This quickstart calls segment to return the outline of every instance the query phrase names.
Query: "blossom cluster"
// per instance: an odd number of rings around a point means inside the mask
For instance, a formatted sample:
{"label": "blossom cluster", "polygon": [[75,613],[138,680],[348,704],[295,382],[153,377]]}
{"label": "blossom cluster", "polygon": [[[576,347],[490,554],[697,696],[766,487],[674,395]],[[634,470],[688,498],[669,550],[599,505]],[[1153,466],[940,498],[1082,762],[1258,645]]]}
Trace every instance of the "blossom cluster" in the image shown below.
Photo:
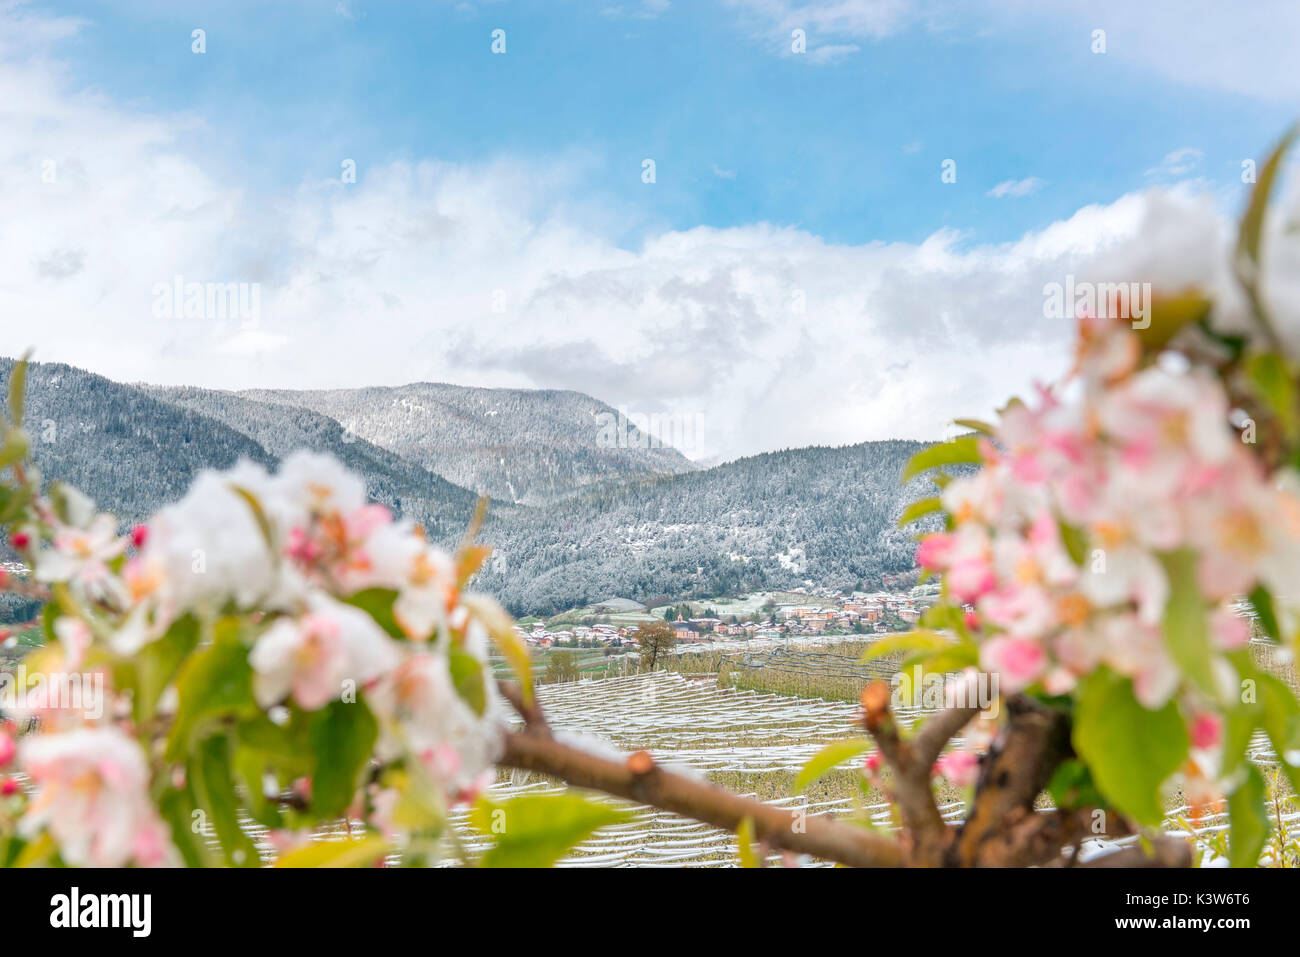
{"label": "blossom cluster", "polygon": [[[981,469],[948,481],[939,498],[949,527],[921,538],[917,564],[942,576],[948,601],[965,609],[964,626],[978,645],[980,668],[998,675],[1004,693],[1033,689],[1050,696],[1072,695],[1084,678],[1103,666],[1131,680],[1135,698],[1154,711],[1176,698],[1187,720],[1193,749],[1212,751],[1220,740],[1223,712],[1239,692],[1239,678],[1228,657],[1250,641],[1250,625],[1233,604],[1257,588],[1266,589],[1281,610],[1292,606],[1300,571],[1300,480],[1289,466],[1270,473],[1252,449],[1250,432],[1233,427],[1233,407],[1219,375],[1176,354],[1145,356],[1137,332],[1119,321],[1080,318],[1076,364],[1067,379],[1054,388],[1039,387],[1032,402],[1013,401],[977,443]],[[1175,594],[1207,622],[1210,682],[1194,683],[1171,652],[1168,617]],[[965,766],[947,758],[940,771]]]}
{"label": "blossom cluster", "polygon": [[[199,475],[185,497],[123,535],[116,522],[71,488],[38,502],[9,539],[53,596],[46,615],[55,642],[29,656],[29,667],[47,673],[93,672],[102,677],[107,703],[93,712],[58,700],[11,716],[39,730],[20,739],[16,760],[30,791],[17,831],[29,841],[48,834],[68,864],[102,866],[170,864],[179,858],[157,808],[158,780],[183,786],[186,766],[165,754],[155,726],[167,727],[186,706],[173,673],[146,727],[135,697],[145,694],[140,661],[188,621],[201,635],[194,653],[211,646],[214,622],[236,622],[251,682],[249,701],[238,703],[241,720],[254,708],[276,727],[289,725],[291,712],[308,721],[336,703],[366,709],[375,722],[371,768],[400,767],[399,775],[368,774],[349,809],[398,841],[412,829],[410,807],[441,807],[469,797],[486,785],[501,743],[503,708],[487,665],[490,623],[461,592],[480,550],[454,556],[426,541],[420,529],[368,500],[364,482],[329,457],[301,451],[287,458],[274,475],[249,462]],[[300,779],[293,786],[310,795],[312,781]]]}

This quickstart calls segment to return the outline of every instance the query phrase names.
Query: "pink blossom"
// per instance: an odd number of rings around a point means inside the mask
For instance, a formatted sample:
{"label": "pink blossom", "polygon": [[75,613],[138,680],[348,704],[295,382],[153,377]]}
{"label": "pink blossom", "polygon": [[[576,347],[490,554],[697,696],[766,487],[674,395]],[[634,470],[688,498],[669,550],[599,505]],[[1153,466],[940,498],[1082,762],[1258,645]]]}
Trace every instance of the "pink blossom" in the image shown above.
{"label": "pink blossom", "polygon": [[919,542],[916,555],[916,560],[919,565],[932,571],[940,571],[946,568],[954,549],[954,535],[940,532],[927,535]]}
{"label": "pink blossom", "polygon": [[955,560],[948,571],[947,582],[950,592],[957,601],[964,603],[975,601],[996,587],[996,580],[991,566],[986,558],[977,556]]}
{"label": "pink blossom", "polygon": [[1044,635],[1055,626],[1057,617],[1054,603],[1045,590],[1037,586],[1019,587],[1009,585],[987,595],[980,601],[979,610],[985,620],[1015,636],[1037,638]]}
{"label": "pink blossom", "polygon": [[1000,635],[982,644],[980,655],[981,665],[988,673],[998,675],[1003,693],[1014,693],[1024,689],[1039,679],[1046,669],[1048,661],[1044,647],[1035,639]]}
{"label": "pink blossom", "polygon": [[269,707],[289,695],[303,708],[314,711],[345,691],[344,682],[350,680],[358,688],[396,666],[400,657],[394,644],[364,611],[322,596],[313,596],[309,613],[296,619],[280,618],[259,638],[248,658],[254,670],[254,695],[263,707]]}
{"label": "pink blossom", "polygon": [[1249,644],[1250,634],[1250,623],[1229,606],[1220,606],[1213,611],[1210,618],[1211,636],[1216,647],[1225,651],[1237,650]]}
{"label": "pink blossom", "polygon": [[966,787],[974,785],[978,778],[980,757],[975,752],[962,750],[954,750],[941,755],[935,765],[935,770],[956,787]]}
{"label": "pink blossom", "polygon": [[95,728],[35,736],[24,743],[19,757],[36,790],[17,828],[29,840],[46,829],[57,842],[61,856],[73,866],[118,867],[132,862],[148,866],[166,863],[173,853],[149,798],[149,766],[139,745],[116,728]]}
{"label": "pink blossom", "polygon": [[1193,747],[1204,750],[1212,749],[1218,745],[1222,736],[1223,722],[1221,717],[1212,713],[1202,712],[1196,715],[1192,723],[1190,734]]}

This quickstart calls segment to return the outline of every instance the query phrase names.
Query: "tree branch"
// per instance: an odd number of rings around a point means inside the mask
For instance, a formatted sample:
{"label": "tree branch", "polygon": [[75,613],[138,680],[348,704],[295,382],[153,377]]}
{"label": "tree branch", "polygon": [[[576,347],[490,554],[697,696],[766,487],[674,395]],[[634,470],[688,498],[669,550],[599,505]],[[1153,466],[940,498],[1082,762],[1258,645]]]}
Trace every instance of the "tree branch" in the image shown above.
{"label": "tree branch", "polygon": [[[1011,718],[983,760],[971,813],[959,828],[946,824],[937,808],[930,782],[933,762],[947,743],[979,710],[961,707],[937,713],[909,740],[904,740],[889,707],[890,691],[886,682],[874,682],[863,691],[864,723],[893,772],[892,797],[903,816],[903,835],[899,841],[826,816],[812,816],[739,796],[705,781],[659,768],[650,754],[641,750],[619,760],[592,754],[554,739],[536,697],[526,705],[516,685],[501,681],[501,691],[525,720],[525,728],[507,735],[499,765],[549,775],[577,787],[593,789],[683,815],[734,832],[747,817],[753,822],[756,837],[765,847],[802,853],[852,866],[873,867],[924,866],[1022,867],[1026,866],[1183,867],[1191,864],[1191,849],[1185,841],[1157,836],[1149,847],[1130,847],[1090,862],[1075,862],[1064,850],[1072,845],[1077,848],[1089,833],[1089,809],[1037,811],[1033,805],[1061,761],[1071,756],[1068,715],[1023,695],[1006,699]],[[1116,837],[1131,833],[1121,819]]]}
{"label": "tree branch", "polygon": [[824,817],[787,810],[742,797],[708,783],[659,768],[647,752],[637,752],[620,762],[593,755],[555,740],[548,735],[527,731],[507,734],[501,765],[558,777],[571,785],[594,789],[673,812],[734,832],[744,818],[753,820],[756,836],[770,846],[859,867],[892,867],[903,863],[897,841],[876,835],[860,827]]}
{"label": "tree branch", "polygon": [[683,815],[734,832],[746,817],[753,821],[756,837],[770,847],[802,853],[856,867],[895,867],[903,863],[899,842],[832,818],[783,809],[732,793],[712,784],[658,767],[649,753],[641,750],[620,761],[595,755],[553,739],[535,699],[531,708],[524,705],[516,687],[503,681],[502,692],[527,721],[524,730],[507,734],[499,765],[554,776],[574,786],[597,790]]}
{"label": "tree branch", "polygon": [[1192,865],[1192,846],[1189,841],[1171,836],[1158,836],[1151,840],[1149,849],[1140,845],[1135,845],[1077,864],[1082,868],[1186,868]]}
{"label": "tree branch", "polygon": [[934,798],[931,782],[933,763],[947,743],[979,710],[971,708],[954,708],[932,716],[911,741],[901,739],[897,722],[890,709],[891,690],[888,682],[877,679],[864,688],[861,700],[865,725],[893,773],[892,789],[904,823],[908,863],[921,866],[941,866],[955,835],[943,818]]}
{"label": "tree branch", "polygon": [[[959,866],[977,866],[985,856],[1004,864],[1010,863],[1020,851],[1031,857],[1030,842],[1016,845],[1007,831],[1009,823],[1020,820],[1033,811],[1035,800],[1048,783],[1060,762],[1071,754],[1068,715],[1021,694],[1006,699],[1010,719],[983,759],[973,805],[954,848]],[[1032,830],[1020,836],[1023,841],[1038,836],[1038,832]],[[1062,844],[1068,843],[1072,836],[1061,830]],[[990,840],[997,845],[986,852],[983,845]]]}

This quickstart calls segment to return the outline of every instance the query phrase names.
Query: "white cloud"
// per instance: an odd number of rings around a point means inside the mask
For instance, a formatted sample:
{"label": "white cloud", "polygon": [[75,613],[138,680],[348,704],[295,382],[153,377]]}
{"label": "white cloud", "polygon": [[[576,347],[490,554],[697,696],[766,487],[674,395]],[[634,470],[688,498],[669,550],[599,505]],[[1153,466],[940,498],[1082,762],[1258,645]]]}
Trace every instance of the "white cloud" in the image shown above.
{"label": "white cloud", "polygon": [[1044,184],[1043,180],[1032,176],[1019,180],[1012,179],[1001,182],[988,191],[986,195],[996,198],[1018,198],[1026,196],[1038,191]]}
{"label": "white cloud", "polygon": [[1087,49],[1094,29],[1106,30],[1107,53],[1096,58],[1099,70],[1112,58],[1187,86],[1226,91],[1249,98],[1291,103],[1300,97],[1300,71],[1294,67],[1300,55],[1300,5],[1291,0],[1255,0],[1249,3],[1224,3],[1219,0],[1063,0],[1047,5],[1038,0],[994,0],[988,7],[1005,14],[1008,25],[1037,28],[1043,21],[1068,22],[1078,28],[1080,49]]}
{"label": "white cloud", "polygon": [[914,13],[917,4],[908,0],[798,0],[726,0],[727,5],[737,9],[763,27],[788,36],[792,29],[804,29],[811,39],[814,35],[844,38],[877,39],[890,35],[902,27]]}
{"label": "white cloud", "polygon": [[[29,58],[9,47],[0,61],[0,278],[0,353],[14,355],[32,344],[39,359],[73,363],[120,379],[226,387],[339,387],[435,380],[485,385],[573,388],[634,411],[703,414],[701,457],[899,436],[938,437],[951,417],[981,414],[1065,367],[1069,328],[1042,315],[1042,286],[1067,275],[1149,281],[1170,287],[1201,280],[1220,282],[1226,231],[1212,199],[1185,189],[1143,192],[1083,210],[1009,244],[970,245],[949,229],[916,243],[833,244],[805,231],[762,224],[662,232],[631,251],[617,246],[570,197],[584,194],[582,161],[526,162],[507,159],[472,167],[425,160],[367,169],[357,185],[318,181],[281,196],[252,198],[187,151],[175,132],[193,120],[145,113],[72,88],[39,47]],[[156,289],[178,277],[197,282],[260,284],[260,316],[252,328],[236,320],[156,318]],[[54,161],[55,182],[42,181],[46,159]]]}
{"label": "white cloud", "polygon": [[808,54],[810,60],[819,65],[836,63],[861,50],[857,44],[828,44],[815,47]]}
{"label": "white cloud", "polygon": [[1159,166],[1148,169],[1146,175],[1151,176],[1174,177],[1186,177],[1194,168],[1198,166],[1204,154],[1201,150],[1191,147],[1185,147],[1167,153]]}
{"label": "white cloud", "polygon": [[712,170],[715,176],[722,179],[730,180],[734,180],[737,174],[735,170],[726,169],[714,164]]}
{"label": "white cloud", "polygon": [[815,60],[818,47],[832,52],[821,54],[825,63],[844,58],[857,42],[886,40],[915,24],[942,34],[957,28],[962,35],[1010,30],[1039,32],[1045,42],[1058,43],[1062,23],[1077,30],[1080,49],[1088,50],[1093,29],[1106,30],[1107,54],[1097,59],[1098,69],[1115,60],[1187,86],[1226,91],[1249,98],[1291,103],[1300,98],[1300,71],[1294,68],[1300,56],[1300,5],[1293,0],[1254,0],[1250,3],[1225,3],[1220,0],[1067,0],[986,0],[977,4],[938,0],[724,0],[738,15],[742,26],[788,55],[791,29],[800,28],[807,32],[809,57]]}
{"label": "white cloud", "polygon": [[860,41],[876,41],[892,35],[916,20],[934,21],[933,0],[723,0],[724,4],[736,12],[741,24],[753,34],[784,54],[792,54],[792,38],[795,30],[803,31],[808,61],[818,65],[835,64],[860,51]]}

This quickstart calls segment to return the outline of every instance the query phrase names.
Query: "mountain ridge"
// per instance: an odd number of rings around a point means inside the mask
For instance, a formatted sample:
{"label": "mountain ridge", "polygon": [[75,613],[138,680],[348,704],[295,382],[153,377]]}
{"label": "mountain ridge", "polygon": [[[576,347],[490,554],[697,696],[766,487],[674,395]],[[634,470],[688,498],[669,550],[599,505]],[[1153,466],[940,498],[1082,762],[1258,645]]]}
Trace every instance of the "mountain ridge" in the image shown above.
{"label": "mountain ridge", "polygon": [[[758,453],[708,468],[653,475],[639,473],[646,460],[582,476],[588,481],[557,498],[530,505],[494,499],[481,539],[496,548],[494,559],[482,573],[479,586],[496,594],[514,614],[560,611],[615,595],[639,601],[668,594],[689,598],[810,583],[869,588],[914,571],[912,534],[894,526],[905,505],[934,489],[926,478],[899,485],[901,467],[924,442],[897,439],[838,446],[815,446]],[[182,495],[200,468],[226,468],[245,457],[273,469],[295,447],[329,453],[365,477],[370,496],[425,526],[431,540],[450,546],[459,540],[474,508],[475,493],[384,447],[368,441],[324,413],[287,401],[265,401],[246,392],[122,384],[68,365],[33,363],[29,372],[28,425],[38,466],[47,478],[69,480],[123,520],[139,520]],[[514,470],[536,468],[537,457],[503,445]],[[14,360],[0,359],[0,378],[7,379]]]}

